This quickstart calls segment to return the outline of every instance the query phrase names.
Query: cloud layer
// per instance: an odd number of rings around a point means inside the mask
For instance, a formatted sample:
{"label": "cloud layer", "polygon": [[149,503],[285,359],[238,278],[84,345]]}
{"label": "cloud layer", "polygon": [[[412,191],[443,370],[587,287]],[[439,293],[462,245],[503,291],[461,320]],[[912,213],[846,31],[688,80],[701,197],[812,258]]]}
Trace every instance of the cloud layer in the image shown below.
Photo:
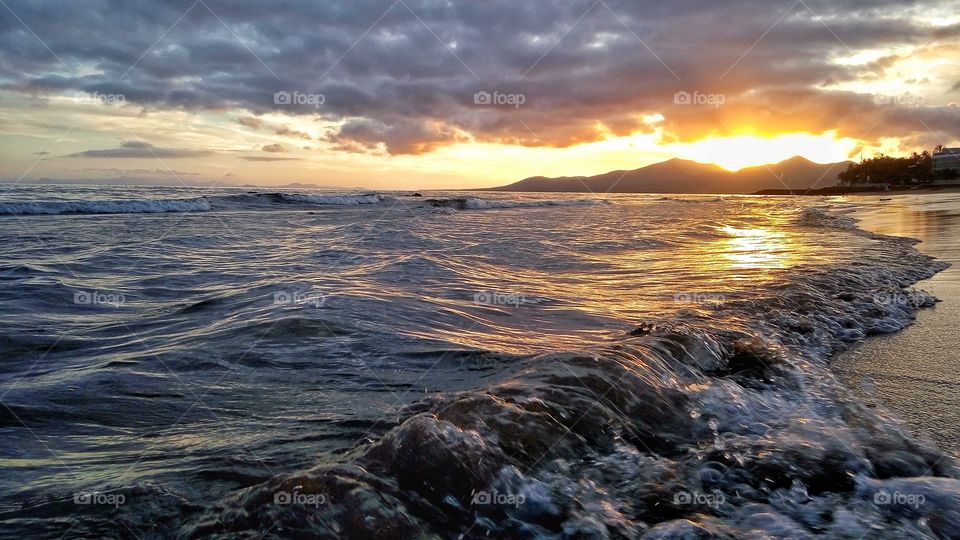
{"label": "cloud layer", "polygon": [[68,155],[68,157],[97,158],[146,158],[150,159],[165,158],[183,158],[203,156],[212,153],[205,150],[174,148],[162,148],[143,141],[126,141],[116,148],[89,150]]}
{"label": "cloud layer", "polygon": [[[644,118],[658,114],[667,139],[685,141],[734,132],[746,126],[761,132],[839,130],[839,134],[868,141],[891,137],[926,145],[948,136],[960,121],[960,109],[937,97],[918,104],[849,90],[895,74],[898,62],[923,57],[960,57],[960,24],[933,25],[930,14],[949,14],[952,3],[854,0],[840,4],[826,0],[714,2],[631,0],[443,2],[420,0],[328,2],[104,1],[95,9],[83,2],[9,1],[10,11],[0,15],[0,84],[9,90],[39,95],[81,91],[93,95],[122,95],[126,103],[151,109],[246,110],[251,114],[237,119],[243,128],[310,140],[308,132],[265,122],[263,114],[276,111],[318,120],[329,128],[319,137],[338,151],[420,154],[467,139],[533,146],[566,146],[654,129]],[[929,77],[908,82],[916,95],[948,96],[960,80],[960,66],[955,62],[942,66],[943,87]],[[82,152],[83,157],[180,156],[197,151],[126,146]],[[678,91],[695,96],[723,96],[723,106],[677,100]],[[854,63],[842,59],[878,51],[879,57]]]}

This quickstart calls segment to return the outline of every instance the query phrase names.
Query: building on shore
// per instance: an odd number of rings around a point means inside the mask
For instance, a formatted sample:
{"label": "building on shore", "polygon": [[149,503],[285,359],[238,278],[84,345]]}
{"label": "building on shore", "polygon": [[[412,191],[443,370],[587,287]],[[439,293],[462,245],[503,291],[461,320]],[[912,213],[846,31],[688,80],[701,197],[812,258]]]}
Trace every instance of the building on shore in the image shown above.
{"label": "building on shore", "polygon": [[956,147],[950,148],[942,148],[935,152],[932,157],[932,169],[935,178],[960,178],[960,148]]}
{"label": "building on shore", "polygon": [[920,187],[927,185],[946,186],[960,186],[960,147],[948,147],[938,146],[932,154],[926,150],[921,153],[913,152],[910,156],[896,157],[880,154],[865,160],[861,157],[860,163],[849,163],[847,169],[838,174],[839,186],[858,189],[887,190],[895,186],[903,188]]}

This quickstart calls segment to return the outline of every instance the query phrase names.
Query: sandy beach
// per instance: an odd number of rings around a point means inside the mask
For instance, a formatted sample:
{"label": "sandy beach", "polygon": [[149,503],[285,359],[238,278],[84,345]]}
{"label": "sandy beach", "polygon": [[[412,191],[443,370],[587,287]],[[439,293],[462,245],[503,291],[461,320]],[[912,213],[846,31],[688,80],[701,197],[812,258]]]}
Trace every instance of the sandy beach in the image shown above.
{"label": "sandy beach", "polygon": [[960,453],[960,354],[956,347],[957,323],[960,319],[960,195],[953,192],[916,195],[893,195],[890,200],[880,201],[888,196],[856,197],[857,202],[869,201],[872,205],[855,213],[863,228],[879,233],[916,238],[923,241],[918,247],[922,251],[952,264],[950,268],[916,285],[943,300],[933,308],[920,311],[914,325],[899,333],[871,338],[853,347],[835,362],[834,367],[858,392],[892,410],[920,435],[929,437],[943,449],[956,454]]}

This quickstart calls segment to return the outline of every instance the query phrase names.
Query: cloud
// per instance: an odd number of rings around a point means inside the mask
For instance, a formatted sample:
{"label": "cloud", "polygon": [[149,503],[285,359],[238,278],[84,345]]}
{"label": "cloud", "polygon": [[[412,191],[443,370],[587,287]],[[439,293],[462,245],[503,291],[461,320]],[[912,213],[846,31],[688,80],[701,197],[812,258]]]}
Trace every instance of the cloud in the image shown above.
{"label": "cloud", "polygon": [[268,144],[261,147],[264,152],[276,153],[285,152],[285,148],[279,144]]}
{"label": "cloud", "polygon": [[266,162],[281,161],[299,161],[301,158],[287,157],[282,157],[260,156],[245,156],[240,159],[248,161]]}
{"label": "cloud", "polygon": [[77,170],[79,172],[92,172],[125,175],[143,175],[166,176],[180,177],[185,176],[200,176],[199,173],[190,172],[173,169],[149,169],[137,168],[133,169],[129,168],[118,168],[114,167],[108,168],[97,168],[88,167]]}
{"label": "cloud", "polygon": [[398,120],[386,123],[360,119],[347,122],[336,131],[325,137],[327,141],[335,143],[339,149],[355,152],[373,151],[380,148],[392,154],[422,154],[428,152],[441,145],[467,140],[466,134],[453,127],[441,122],[421,121],[406,121]]}
{"label": "cloud", "polygon": [[260,129],[263,125],[263,120],[250,116],[245,117],[241,117],[236,120],[239,124],[255,129]]}
{"label": "cloud", "polygon": [[130,140],[128,141],[124,141],[121,143],[121,147],[126,148],[135,148],[142,149],[149,148],[153,148],[155,146],[145,141],[137,140]]}
{"label": "cloud", "polygon": [[119,148],[89,150],[67,155],[67,157],[98,158],[182,158],[204,156],[213,153],[208,150],[204,150],[173,148],[165,148],[157,147],[145,141],[134,140],[122,142]]}
{"label": "cloud", "polygon": [[[270,127],[276,135],[294,137],[309,140],[313,139],[310,135],[304,132],[293,129],[285,125],[277,125]],[[263,119],[251,116],[246,116],[235,119],[237,123],[255,130],[258,130],[268,125]]]}
{"label": "cloud", "polygon": [[[926,48],[955,47],[960,39],[960,24],[934,27],[920,16],[952,9],[951,1],[854,0],[842,3],[822,0],[780,5],[763,0],[695,1],[668,4],[652,0],[548,0],[532,3],[505,0],[457,3],[411,0],[404,2],[303,2],[268,5],[208,1],[189,10],[186,2],[119,3],[106,10],[89,10],[76,3],[22,2],[13,9],[44,40],[26,39],[20,22],[7,17],[0,22],[0,82],[6,89],[32,94],[80,92],[124,95],[126,102],[140,107],[203,111],[248,110],[237,122],[253,130],[269,128],[259,115],[282,113],[318,119],[339,126],[322,137],[340,151],[421,154],[465,140],[562,147],[652,129],[641,121],[645,114],[663,114],[667,136],[687,140],[740,127],[832,128],[831,115],[839,112],[840,135],[911,138],[928,131],[910,115],[921,114],[933,130],[946,129],[960,121],[956,109],[928,104],[929,112],[877,103],[865,96],[831,90],[834,85],[875,80]],[[674,104],[677,91],[724,94],[727,104],[720,110]],[[474,102],[477,92],[524,97],[520,106]],[[859,64],[837,61],[863,51],[882,51],[879,59]],[[305,134],[282,126],[270,129],[279,134],[306,139]],[[943,94],[951,90],[949,82],[931,90]],[[289,92],[291,100],[275,100],[277,92]],[[111,40],[91,40],[90,35],[111,35]],[[323,100],[291,99],[298,96],[323,96]],[[736,119],[734,110],[756,124]]]}
{"label": "cloud", "polygon": [[311,136],[304,132],[292,129],[286,126],[282,126],[274,130],[276,135],[295,137],[307,140],[311,140]]}

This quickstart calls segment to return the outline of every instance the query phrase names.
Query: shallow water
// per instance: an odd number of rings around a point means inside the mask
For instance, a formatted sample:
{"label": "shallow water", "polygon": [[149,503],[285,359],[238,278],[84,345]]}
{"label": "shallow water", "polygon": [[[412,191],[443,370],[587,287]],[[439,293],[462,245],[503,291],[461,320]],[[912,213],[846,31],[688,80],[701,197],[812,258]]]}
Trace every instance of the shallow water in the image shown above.
{"label": "shallow water", "polygon": [[906,288],[944,267],[905,241],[865,233],[818,201],[771,198],[480,194],[248,193],[244,190],[6,187],[0,202],[0,356],[0,479],[0,530],[6,535],[77,536],[250,536],[385,537],[674,538],[697,531],[718,536],[941,537],[960,535],[960,483],[953,459],[911,436],[900,424],[854,398],[825,368],[833,353],[868,335],[900,330],[933,298]]}
{"label": "shallow water", "polygon": [[922,251],[952,264],[951,268],[921,283],[922,287],[943,300],[933,308],[919,313],[917,324],[900,333],[879,337],[856,345],[834,362],[833,368],[840,373],[841,379],[859,393],[864,400],[878,402],[893,410],[915,431],[931,438],[943,449],[960,456],[960,355],[957,351],[957,324],[960,319],[960,193],[936,193],[890,197],[872,197],[854,205],[856,216],[862,220],[862,227],[881,233],[912,237],[923,241],[917,247]]}

